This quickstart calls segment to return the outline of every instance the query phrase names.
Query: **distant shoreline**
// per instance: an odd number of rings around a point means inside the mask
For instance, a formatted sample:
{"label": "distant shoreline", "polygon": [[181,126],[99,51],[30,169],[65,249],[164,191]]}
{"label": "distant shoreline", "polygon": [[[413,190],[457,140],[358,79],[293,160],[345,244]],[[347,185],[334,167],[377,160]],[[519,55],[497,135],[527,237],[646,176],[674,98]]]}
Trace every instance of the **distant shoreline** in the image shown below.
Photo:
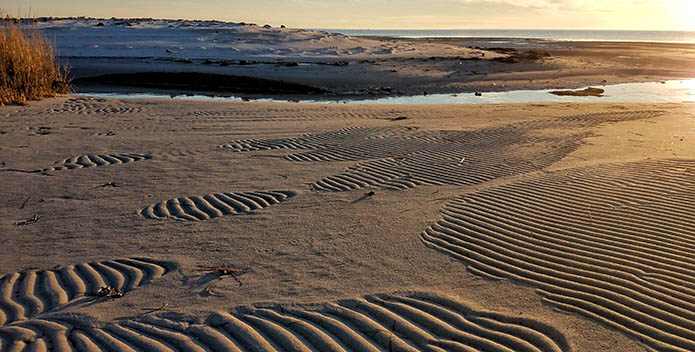
{"label": "distant shoreline", "polygon": [[[680,44],[695,44],[695,31],[669,30],[631,30],[557,29],[359,29],[337,28],[333,29],[319,28],[307,28],[295,27],[310,31],[315,31],[341,34],[349,36],[413,39],[445,39],[508,40],[512,39],[521,40],[555,41],[564,42],[604,42],[627,43],[657,43]],[[34,18],[9,18],[9,20],[27,22],[36,22],[41,23],[53,21],[85,20],[130,22],[161,21],[180,22],[185,23],[232,24],[263,27],[268,25],[249,22],[236,22],[216,20],[161,19],[155,18],[120,18],[115,17],[107,18],[78,16],[64,17],[48,17],[43,16]],[[286,28],[283,24],[276,26]]]}
{"label": "distant shoreline", "polygon": [[[185,63],[165,58],[148,58],[70,57],[65,60],[74,65],[73,73],[81,77],[95,77],[90,80],[78,80],[77,92],[124,93],[209,94],[217,96],[239,95],[243,97],[258,98],[282,96],[290,100],[315,99],[368,99],[388,97],[524,90],[553,89],[569,89],[625,83],[652,82],[695,78],[688,68],[689,57],[695,54],[695,44],[586,42],[576,42],[532,41],[529,46],[519,46],[516,53],[547,51],[552,56],[539,60],[522,60],[516,63],[489,61],[461,61],[455,57],[397,58],[370,60],[344,58],[344,62],[326,58],[291,58],[273,61],[219,61],[204,59],[193,59]],[[303,96],[280,91],[268,92],[215,89],[193,89],[191,85],[184,90],[165,90],[165,86],[153,81],[147,87],[117,86],[110,82],[100,82],[99,73],[138,74],[153,72],[154,65],[161,72],[185,72],[219,76],[220,81],[229,81],[226,75],[243,76],[247,79],[261,79],[303,85],[323,92]],[[451,45],[464,45],[468,47],[492,48],[496,44],[484,39],[411,39],[412,42],[441,42]],[[432,72],[450,72],[443,77]]]}
{"label": "distant shoreline", "polygon": [[[202,90],[220,93],[238,93],[252,81],[251,94],[262,94],[263,84],[255,84],[256,80],[274,81],[274,89],[268,89],[267,94],[276,94],[288,87],[299,85],[316,95],[335,97],[385,97],[477,92],[493,92],[532,89],[565,89],[633,82],[648,82],[693,78],[692,63],[695,58],[695,44],[592,41],[562,41],[551,39],[512,38],[516,36],[539,37],[567,37],[567,33],[580,33],[583,37],[596,36],[586,31],[381,31],[360,31],[359,34],[387,34],[387,37],[364,37],[267,25],[238,22],[137,19],[94,19],[82,18],[62,19],[36,18],[36,26],[54,41],[62,63],[72,67],[71,72],[76,79],[93,78],[77,81],[79,92],[94,92],[86,87],[98,84],[101,91],[115,85],[113,80],[96,77],[110,74],[125,75],[139,74],[138,86],[165,88],[177,87],[191,93]],[[621,35],[626,39],[655,39],[654,35],[672,35],[686,32],[603,31],[605,40]],[[206,83],[172,82],[159,73],[197,74]],[[393,36],[414,33],[426,36],[468,34],[474,37],[406,38]],[[117,86],[127,85],[127,80],[119,79]]]}
{"label": "distant shoreline", "polygon": [[340,29],[308,29],[352,36],[379,37],[383,38],[387,37],[409,39],[456,39],[519,40],[544,41],[575,42],[612,42],[645,43],[690,44],[695,44],[695,31],[655,31],[633,30],[507,30],[503,29],[495,30],[458,30],[454,29],[438,30],[418,30]]}

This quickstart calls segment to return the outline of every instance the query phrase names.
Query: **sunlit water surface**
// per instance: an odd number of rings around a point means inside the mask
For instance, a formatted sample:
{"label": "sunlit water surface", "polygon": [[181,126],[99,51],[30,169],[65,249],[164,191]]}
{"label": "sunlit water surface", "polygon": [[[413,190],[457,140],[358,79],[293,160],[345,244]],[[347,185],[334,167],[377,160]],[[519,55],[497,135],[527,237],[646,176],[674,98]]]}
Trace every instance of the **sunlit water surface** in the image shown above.
{"label": "sunlit water surface", "polygon": [[[412,96],[386,97],[371,99],[345,99],[333,100],[327,99],[297,100],[277,99],[269,98],[253,99],[254,101],[271,102],[331,103],[346,104],[479,104],[502,103],[534,103],[557,102],[695,102],[695,79],[689,80],[673,80],[661,82],[629,83],[601,86],[605,91],[604,96],[598,97],[557,96],[549,93],[552,90],[516,90],[501,92],[487,92],[478,97],[473,93],[445,94],[436,94]],[[78,95],[112,98],[161,98],[203,100],[241,101],[242,97],[236,96],[219,97],[203,95],[175,95],[140,93],[129,94],[117,93],[78,93]]]}

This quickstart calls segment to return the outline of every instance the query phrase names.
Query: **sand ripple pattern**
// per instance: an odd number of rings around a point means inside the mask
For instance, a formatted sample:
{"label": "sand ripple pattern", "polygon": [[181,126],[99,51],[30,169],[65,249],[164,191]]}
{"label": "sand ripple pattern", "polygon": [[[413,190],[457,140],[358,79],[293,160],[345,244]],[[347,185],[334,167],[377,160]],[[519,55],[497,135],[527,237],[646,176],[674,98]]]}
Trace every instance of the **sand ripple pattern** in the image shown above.
{"label": "sand ripple pattern", "polygon": [[[316,182],[311,186],[320,191],[347,191],[367,187],[374,187],[397,190],[427,185],[471,185],[478,184],[500,177],[511,176],[541,170],[564,158],[579,147],[583,139],[593,134],[587,129],[606,123],[658,117],[660,112],[649,112],[608,113],[568,116],[550,120],[533,121],[471,131],[415,131],[408,137],[384,138],[285,156],[288,161],[338,161],[371,159],[349,167],[343,174],[327,177]],[[541,133],[549,129],[579,130],[572,134],[559,137]]]}
{"label": "sand ripple pattern", "polygon": [[407,112],[395,111],[388,111],[376,112],[371,109],[363,109],[354,105],[347,109],[343,110],[333,109],[327,110],[316,108],[270,108],[261,112],[254,110],[246,110],[242,107],[235,107],[234,109],[214,110],[202,110],[190,112],[185,115],[188,121],[212,122],[217,121],[254,122],[283,121],[303,121],[328,120],[382,119],[387,120],[406,115],[426,115],[427,111],[413,111],[412,109]]}
{"label": "sand ripple pattern", "polygon": [[256,192],[224,193],[212,193],[202,196],[183,197],[160,202],[142,209],[139,214],[147,219],[164,219],[169,218],[188,221],[202,221],[224,216],[229,215],[236,215],[250,212],[268,207],[286,201],[296,195],[293,191],[258,191]]}
{"label": "sand ripple pattern", "polygon": [[79,97],[77,98],[71,98],[59,105],[49,108],[42,112],[42,114],[67,114],[90,115],[95,115],[108,116],[113,115],[136,114],[143,112],[143,108],[137,105],[132,105],[125,103],[98,98],[86,97]]}
{"label": "sand ripple pattern", "polygon": [[397,137],[407,137],[418,129],[411,127],[349,127],[334,131],[306,134],[302,136],[289,138],[264,140],[238,140],[219,146],[230,150],[237,152],[264,151],[269,150],[312,150],[329,148],[344,144],[353,145],[363,143],[370,140],[382,140]]}
{"label": "sand ripple pattern", "polygon": [[46,172],[67,170],[105,166],[119,164],[126,164],[144,160],[149,160],[153,158],[149,155],[145,154],[124,153],[122,154],[89,154],[74,156],[73,157],[57,161],[55,166],[42,170]]}
{"label": "sand ripple pattern", "polygon": [[454,300],[433,294],[416,293],[400,295],[372,295],[357,299],[327,303],[312,307],[292,307],[274,306],[237,308],[235,313],[214,313],[201,323],[192,318],[164,314],[106,324],[98,327],[83,318],[72,316],[58,316],[0,328],[0,344],[8,350],[41,350],[70,351],[74,350],[145,351],[395,351],[456,351],[557,352],[569,350],[564,337],[553,328],[536,321],[486,312],[477,312]]}
{"label": "sand ripple pattern", "polygon": [[502,186],[463,196],[449,203],[442,211],[442,219],[421,234],[424,244],[459,259],[473,271],[482,275],[512,279],[537,287],[544,299],[566,310],[586,316],[633,336],[653,348],[662,351],[694,351],[695,345],[695,161],[677,160],[664,160],[615,165],[603,165],[547,174],[530,180]]}
{"label": "sand ripple pattern", "polygon": [[109,285],[125,293],[164,275],[175,266],[171,263],[161,262],[143,258],[128,258],[66,266],[55,270],[35,270],[9,274],[0,277],[0,326],[32,318],[48,312],[54,312],[68,305],[94,300],[93,295],[102,287]]}

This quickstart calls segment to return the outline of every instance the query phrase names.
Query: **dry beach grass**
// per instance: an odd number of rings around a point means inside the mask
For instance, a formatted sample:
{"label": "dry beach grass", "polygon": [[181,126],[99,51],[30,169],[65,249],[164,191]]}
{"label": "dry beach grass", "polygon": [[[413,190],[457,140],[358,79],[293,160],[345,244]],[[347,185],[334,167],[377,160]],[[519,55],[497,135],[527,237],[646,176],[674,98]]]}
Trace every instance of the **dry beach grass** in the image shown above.
{"label": "dry beach grass", "polygon": [[66,70],[56,63],[53,45],[35,28],[27,27],[9,18],[0,21],[0,105],[9,104],[25,104],[30,100],[35,100],[67,92],[69,88],[69,83]]}

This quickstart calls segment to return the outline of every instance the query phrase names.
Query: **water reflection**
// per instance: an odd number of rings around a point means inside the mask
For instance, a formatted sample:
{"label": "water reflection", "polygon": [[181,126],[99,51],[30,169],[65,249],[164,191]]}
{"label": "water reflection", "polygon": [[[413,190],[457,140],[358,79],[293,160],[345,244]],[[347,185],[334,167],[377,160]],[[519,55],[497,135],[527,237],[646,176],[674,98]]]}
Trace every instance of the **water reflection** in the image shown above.
{"label": "water reflection", "polygon": [[695,102],[695,79],[690,80],[684,81],[684,86],[688,89],[686,101],[691,102]]}
{"label": "water reflection", "polygon": [[[550,94],[550,90],[518,90],[502,92],[490,92],[477,96],[473,93],[447,94],[433,94],[424,96],[410,96],[388,97],[372,99],[328,100],[305,100],[291,101],[283,99],[254,99],[255,101],[270,102],[334,103],[347,104],[464,104],[509,103],[577,102],[695,102],[695,79],[688,80],[673,80],[660,82],[630,83],[601,86],[605,90],[604,97],[586,97],[558,96]],[[216,97],[201,95],[184,95],[172,96],[164,94],[154,94],[140,93],[130,94],[108,93],[77,93],[80,95],[114,98],[162,98],[204,100],[242,101],[242,97]]]}

